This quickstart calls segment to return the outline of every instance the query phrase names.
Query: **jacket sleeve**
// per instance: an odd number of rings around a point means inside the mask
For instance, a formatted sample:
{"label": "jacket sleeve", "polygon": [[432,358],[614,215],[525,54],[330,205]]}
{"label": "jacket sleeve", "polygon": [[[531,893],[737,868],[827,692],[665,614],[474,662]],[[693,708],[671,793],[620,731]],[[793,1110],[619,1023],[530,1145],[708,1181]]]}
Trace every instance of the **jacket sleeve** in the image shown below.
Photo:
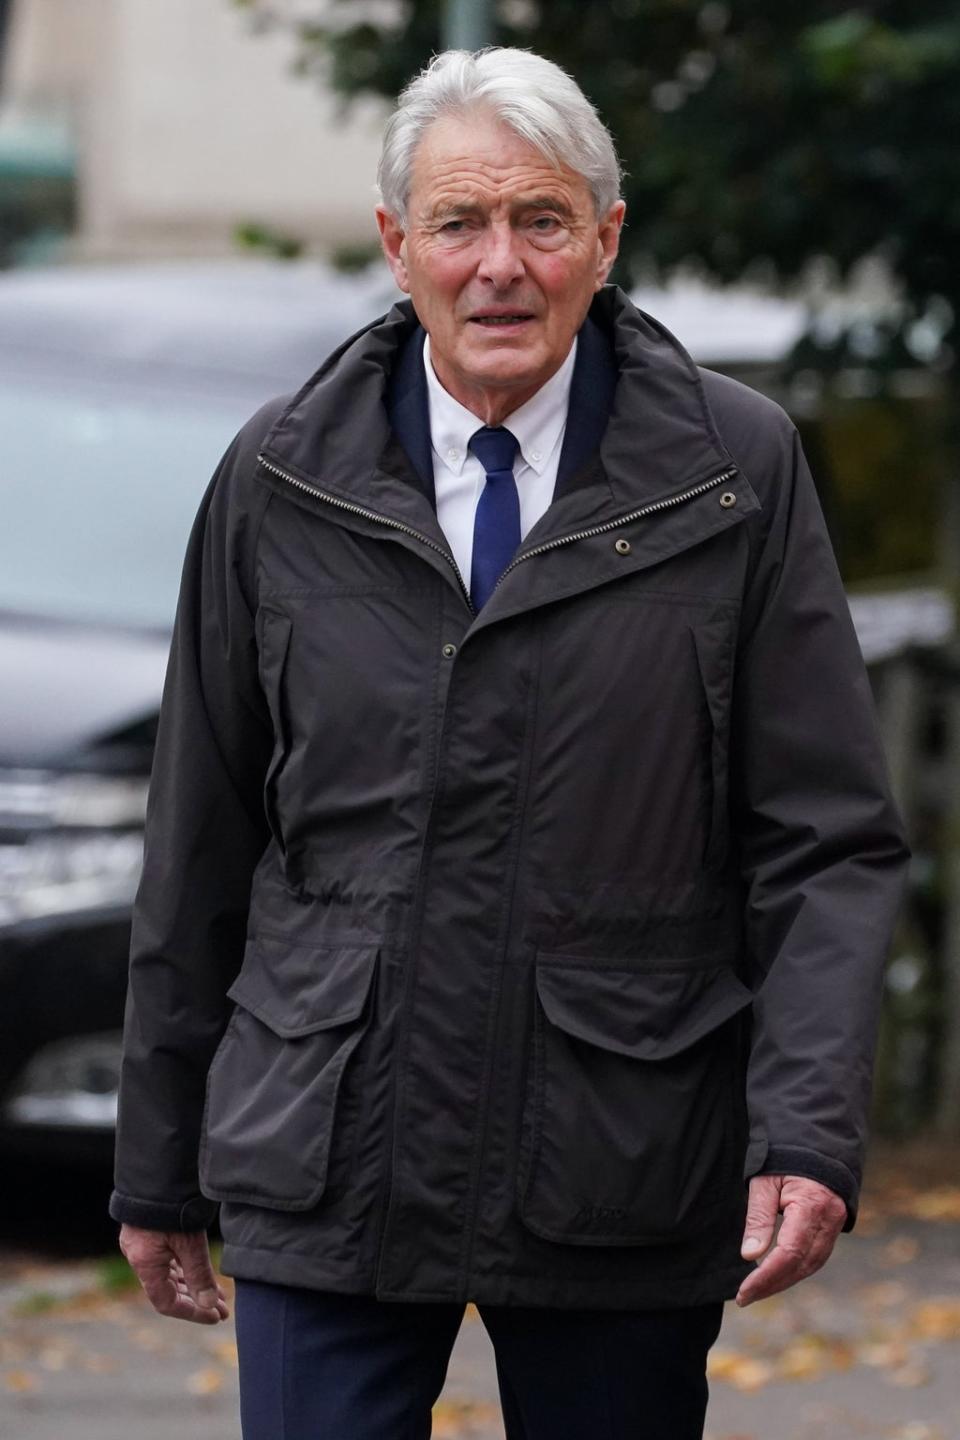
{"label": "jacket sleeve", "polygon": [[757,537],[753,573],[746,593],[734,691],[732,746],[734,825],[745,889],[747,942],[755,994],[747,1089],[751,1134],[745,1174],[782,1173],[817,1179],[842,1196],[848,1208],[847,1231],[856,1221],[885,958],[900,900],[909,853],[890,793],[870,686],[814,486],[794,428],[786,423],[781,432],[776,491],[768,505],[769,527]]}
{"label": "jacket sleeve", "polygon": [[134,906],[120,1086],[114,1188],[109,1207],[113,1218],[148,1228],[178,1230],[205,1229],[218,1206],[200,1195],[197,1175],[199,1134],[208,1067],[231,1008],[225,993],[241,964],[253,871],[269,837],[262,804],[262,786],[272,744],[269,716],[259,687],[253,615],[241,578],[256,516],[236,500],[236,483],[247,451],[242,432],[222,461],[204,496],[189,539],[164,686],[147,808],[144,865]]}

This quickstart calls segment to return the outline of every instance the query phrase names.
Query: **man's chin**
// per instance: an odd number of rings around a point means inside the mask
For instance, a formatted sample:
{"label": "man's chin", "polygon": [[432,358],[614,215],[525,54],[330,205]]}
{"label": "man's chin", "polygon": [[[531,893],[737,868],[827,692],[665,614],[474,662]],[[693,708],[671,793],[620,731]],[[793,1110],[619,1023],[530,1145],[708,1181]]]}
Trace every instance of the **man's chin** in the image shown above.
{"label": "man's chin", "polygon": [[543,355],[534,354],[513,344],[506,342],[494,348],[496,353],[490,354],[490,347],[484,346],[485,353],[477,355],[476,350],[466,358],[466,363],[462,368],[463,372],[473,383],[487,387],[538,387],[550,374],[550,368]]}

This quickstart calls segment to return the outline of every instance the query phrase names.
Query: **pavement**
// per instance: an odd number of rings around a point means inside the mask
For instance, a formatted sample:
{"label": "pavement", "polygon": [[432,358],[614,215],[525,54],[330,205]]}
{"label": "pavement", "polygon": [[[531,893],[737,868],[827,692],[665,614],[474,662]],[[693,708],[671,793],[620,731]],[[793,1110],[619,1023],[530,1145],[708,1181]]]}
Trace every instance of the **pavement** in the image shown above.
{"label": "pavement", "polygon": [[[917,1153],[889,1152],[871,1171],[856,1231],[842,1238],[828,1267],[791,1291],[741,1311],[728,1304],[721,1336],[710,1356],[711,1393],[705,1440],[960,1440],[960,1169],[949,1154],[930,1148]],[[231,1322],[209,1329],[158,1317],[126,1279],[124,1263],[111,1250],[112,1230],[98,1211],[88,1223],[72,1212],[68,1223],[32,1209],[27,1223],[22,1198],[19,1215],[0,1202],[0,1440],[225,1440],[239,1440],[235,1347]],[[481,1319],[468,1306],[434,1415],[433,1440],[503,1440],[492,1349]]]}

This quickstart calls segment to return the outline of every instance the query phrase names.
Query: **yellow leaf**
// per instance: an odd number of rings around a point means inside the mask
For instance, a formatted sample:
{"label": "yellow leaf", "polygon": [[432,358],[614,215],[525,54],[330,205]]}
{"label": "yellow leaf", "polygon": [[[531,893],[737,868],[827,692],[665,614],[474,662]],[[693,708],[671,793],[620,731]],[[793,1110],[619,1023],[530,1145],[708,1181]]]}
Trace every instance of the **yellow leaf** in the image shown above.
{"label": "yellow leaf", "polygon": [[213,1343],[210,1347],[221,1363],[235,1369],[238,1364],[238,1353],[236,1341],[220,1341]]}
{"label": "yellow leaf", "polygon": [[708,1358],[708,1374],[712,1378],[722,1380],[745,1392],[751,1392],[761,1388],[774,1378],[774,1368],[768,1361],[733,1352],[721,1352],[711,1366]]}
{"label": "yellow leaf", "polygon": [[21,1370],[10,1370],[4,1376],[4,1383],[7,1390],[16,1394],[30,1394],[39,1388],[39,1382],[37,1377],[29,1371]]}
{"label": "yellow leaf", "polygon": [[924,1338],[942,1341],[960,1339],[960,1300],[938,1297],[925,1302],[915,1307],[910,1316],[910,1322],[913,1333]]}
{"label": "yellow leaf", "polygon": [[205,1396],[216,1393],[223,1387],[224,1379],[222,1371],[211,1368],[194,1372],[187,1378],[186,1387],[190,1393],[199,1396]]}
{"label": "yellow leaf", "polygon": [[952,1186],[940,1186],[913,1196],[908,1212],[916,1218],[927,1221],[960,1221],[960,1187]]}
{"label": "yellow leaf", "polygon": [[825,1367],[825,1354],[821,1346],[808,1340],[799,1340],[787,1346],[778,1359],[776,1369],[780,1377],[793,1380],[806,1380],[819,1378]]}
{"label": "yellow leaf", "polygon": [[865,1342],[857,1347],[856,1353],[860,1363],[873,1368],[889,1369],[904,1365],[908,1359],[908,1351],[902,1343],[895,1341]]}

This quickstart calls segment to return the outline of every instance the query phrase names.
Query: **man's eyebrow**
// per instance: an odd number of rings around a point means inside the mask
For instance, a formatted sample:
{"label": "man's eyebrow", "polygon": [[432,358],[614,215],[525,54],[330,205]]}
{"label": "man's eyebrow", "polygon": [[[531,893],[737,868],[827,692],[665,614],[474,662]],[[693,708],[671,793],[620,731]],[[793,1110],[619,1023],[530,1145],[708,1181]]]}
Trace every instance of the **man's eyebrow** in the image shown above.
{"label": "man's eyebrow", "polygon": [[540,194],[528,197],[522,196],[517,198],[512,204],[512,208],[520,210],[534,209],[539,210],[551,210],[560,215],[569,218],[574,213],[568,202],[558,195]]}
{"label": "man's eyebrow", "polygon": [[425,218],[429,220],[456,218],[475,213],[482,208],[479,200],[467,198],[454,201],[438,201],[427,210]]}

